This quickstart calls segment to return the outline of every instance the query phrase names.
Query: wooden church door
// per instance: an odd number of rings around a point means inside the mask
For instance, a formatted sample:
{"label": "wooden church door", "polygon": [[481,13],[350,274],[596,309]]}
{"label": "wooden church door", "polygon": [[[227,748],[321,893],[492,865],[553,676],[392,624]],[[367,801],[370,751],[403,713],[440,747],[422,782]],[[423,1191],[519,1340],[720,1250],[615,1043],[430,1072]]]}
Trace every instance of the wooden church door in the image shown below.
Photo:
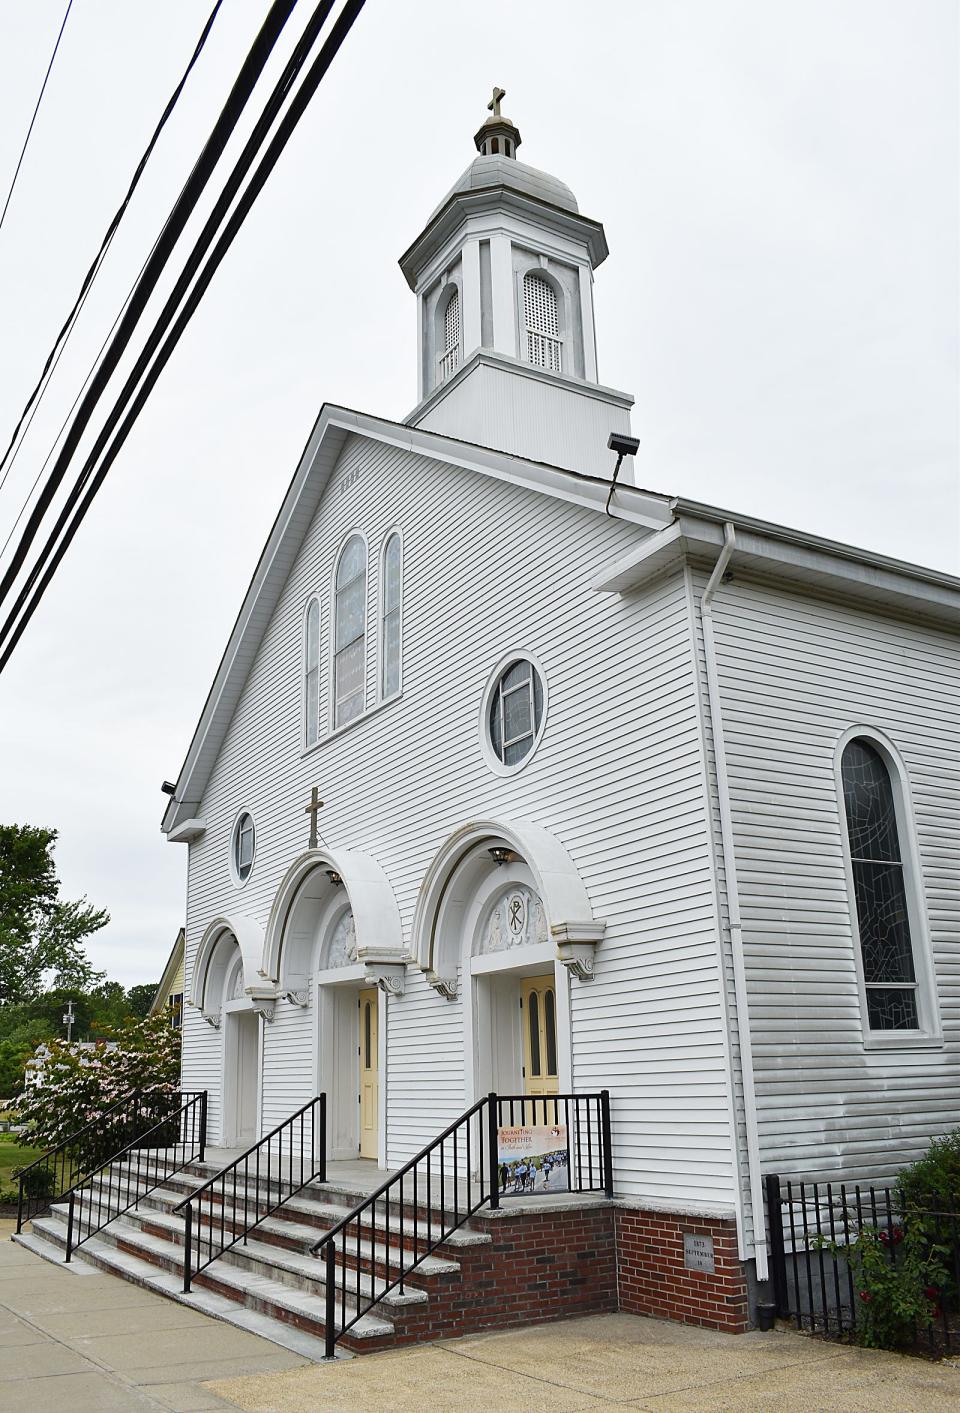
{"label": "wooden church door", "polygon": [[553,976],[549,974],[525,978],[520,985],[520,996],[523,1033],[524,1075],[524,1093],[531,1095],[553,1095],[559,1092],[558,1077],[555,980]]}
{"label": "wooden church door", "polygon": [[359,994],[359,1051],[360,1107],[359,1124],[360,1132],[359,1151],[362,1158],[378,1159],[378,1122],[379,1100],[378,1049],[378,988],[362,989]]}

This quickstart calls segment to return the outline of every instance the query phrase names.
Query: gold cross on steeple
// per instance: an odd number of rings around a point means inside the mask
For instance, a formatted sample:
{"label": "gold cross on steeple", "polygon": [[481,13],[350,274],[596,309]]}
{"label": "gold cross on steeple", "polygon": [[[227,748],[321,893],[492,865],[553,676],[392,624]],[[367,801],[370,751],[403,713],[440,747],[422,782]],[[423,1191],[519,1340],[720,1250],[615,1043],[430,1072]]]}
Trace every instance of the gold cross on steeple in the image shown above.
{"label": "gold cross on steeple", "polygon": [[494,87],[492,97],[487,106],[495,118],[501,117],[500,104],[505,95],[505,90],[498,87]]}

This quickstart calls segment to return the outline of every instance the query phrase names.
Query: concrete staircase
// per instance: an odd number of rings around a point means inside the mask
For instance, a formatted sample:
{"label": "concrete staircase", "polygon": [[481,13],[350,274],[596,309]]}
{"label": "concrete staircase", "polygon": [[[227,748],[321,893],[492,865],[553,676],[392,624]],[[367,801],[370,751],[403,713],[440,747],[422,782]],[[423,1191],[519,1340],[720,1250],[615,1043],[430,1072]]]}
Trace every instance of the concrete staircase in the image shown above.
{"label": "concrete staircase", "polygon": [[[172,1210],[195,1188],[218,1171],[217,1163],[194,1161],[150,1191],[150,1184],[163,1176],[145,1166],[141,1174],[139,1203],[74,1250],[71,1260],[81,1260],[264,1337],[309,1359],[323,1358],[325,1295],[323,1263],[309,1252],[319,1237],[346,1216],[365,1193],[337,1182],[313,1183],[291,1198],[241,1242],[193,1277],[191,1293],[183,1294],[184,1219]],[[430,1316],[431,1296],[445,1311],[469,1302],[457,1300],[464,1254],[491,1244],[491,1233],[466,1226],[455,1232],[422,1261],[400,1291],[390,1290],[339,1339],[338,1352],[360,1353],[443,1333],[444,1319]],[[380,1216],[372,1233],[366,1219],[359,1248],[359,1266],[366,1291],[372,1274],[380,1288],[398,1274],[401,1250],[423,1249],[426,1224],[421,1216],[415,1235],[408,1208],[403,1213],[391,1208],[388,1237]],[[47,1259],[64,1261],[68,1206],[64,1203],[55,1206],[15,1240]],[[77,1196],[78,1203],[109,1211],[109,1197],[116,1197],[120,1176],[109,1168]],[[351,1317],[357,1307],[351,1296],[351,1269],[338,1274],[337,1311]],[[233,1189],[227,1202],[217,1209],[215,1232],[234,1231]],[[242,1213],[243,1188],[237,1186],[237,1217]],[[125,1204],[130,1176],[125,1172],[122,1181]]]}

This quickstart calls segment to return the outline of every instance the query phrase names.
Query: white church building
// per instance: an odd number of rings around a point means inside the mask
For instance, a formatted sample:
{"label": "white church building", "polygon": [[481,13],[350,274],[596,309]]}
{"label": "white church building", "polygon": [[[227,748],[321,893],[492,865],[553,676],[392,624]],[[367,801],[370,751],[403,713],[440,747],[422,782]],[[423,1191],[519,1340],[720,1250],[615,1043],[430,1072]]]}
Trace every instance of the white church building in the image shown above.
{"label": "white church building", "polygon": [[324,404],[261,555],[164,815],[165,834],[188,847],[183,1087],[208,1092],[211,1141],[242,1149],[322,1091],[327,1097],[329,1157],[391,1171],[408,1160],[484,1094],[610,1093],[614,1194],[622,1209],[729,1228],[740,1263],[767,1278],[762,1175],[887,1177],[960,1121],[960,697],[957,668],[960,579],[644,487],[634,455],[613,475],[634,398],[599,381],[593,302],[607,237],[563,182],[517,160],[520,133],[494,102],[471,161],[399,261],[417,305],[417,405],[403,421]]}

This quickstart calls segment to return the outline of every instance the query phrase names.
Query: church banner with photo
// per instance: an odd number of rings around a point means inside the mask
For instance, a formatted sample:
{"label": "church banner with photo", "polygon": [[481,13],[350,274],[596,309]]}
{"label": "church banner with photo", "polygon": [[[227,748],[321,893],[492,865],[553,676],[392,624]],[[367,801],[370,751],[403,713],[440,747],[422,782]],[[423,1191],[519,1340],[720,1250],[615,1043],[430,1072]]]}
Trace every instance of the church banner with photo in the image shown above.
{"label": "church banner with photo", "polygon": [[530,1125],[499,1127],[497,1131],[499,1187],[501,1196],[531,1196],[570,1190],[568,1137],[566,1124],[534,1126]]}

